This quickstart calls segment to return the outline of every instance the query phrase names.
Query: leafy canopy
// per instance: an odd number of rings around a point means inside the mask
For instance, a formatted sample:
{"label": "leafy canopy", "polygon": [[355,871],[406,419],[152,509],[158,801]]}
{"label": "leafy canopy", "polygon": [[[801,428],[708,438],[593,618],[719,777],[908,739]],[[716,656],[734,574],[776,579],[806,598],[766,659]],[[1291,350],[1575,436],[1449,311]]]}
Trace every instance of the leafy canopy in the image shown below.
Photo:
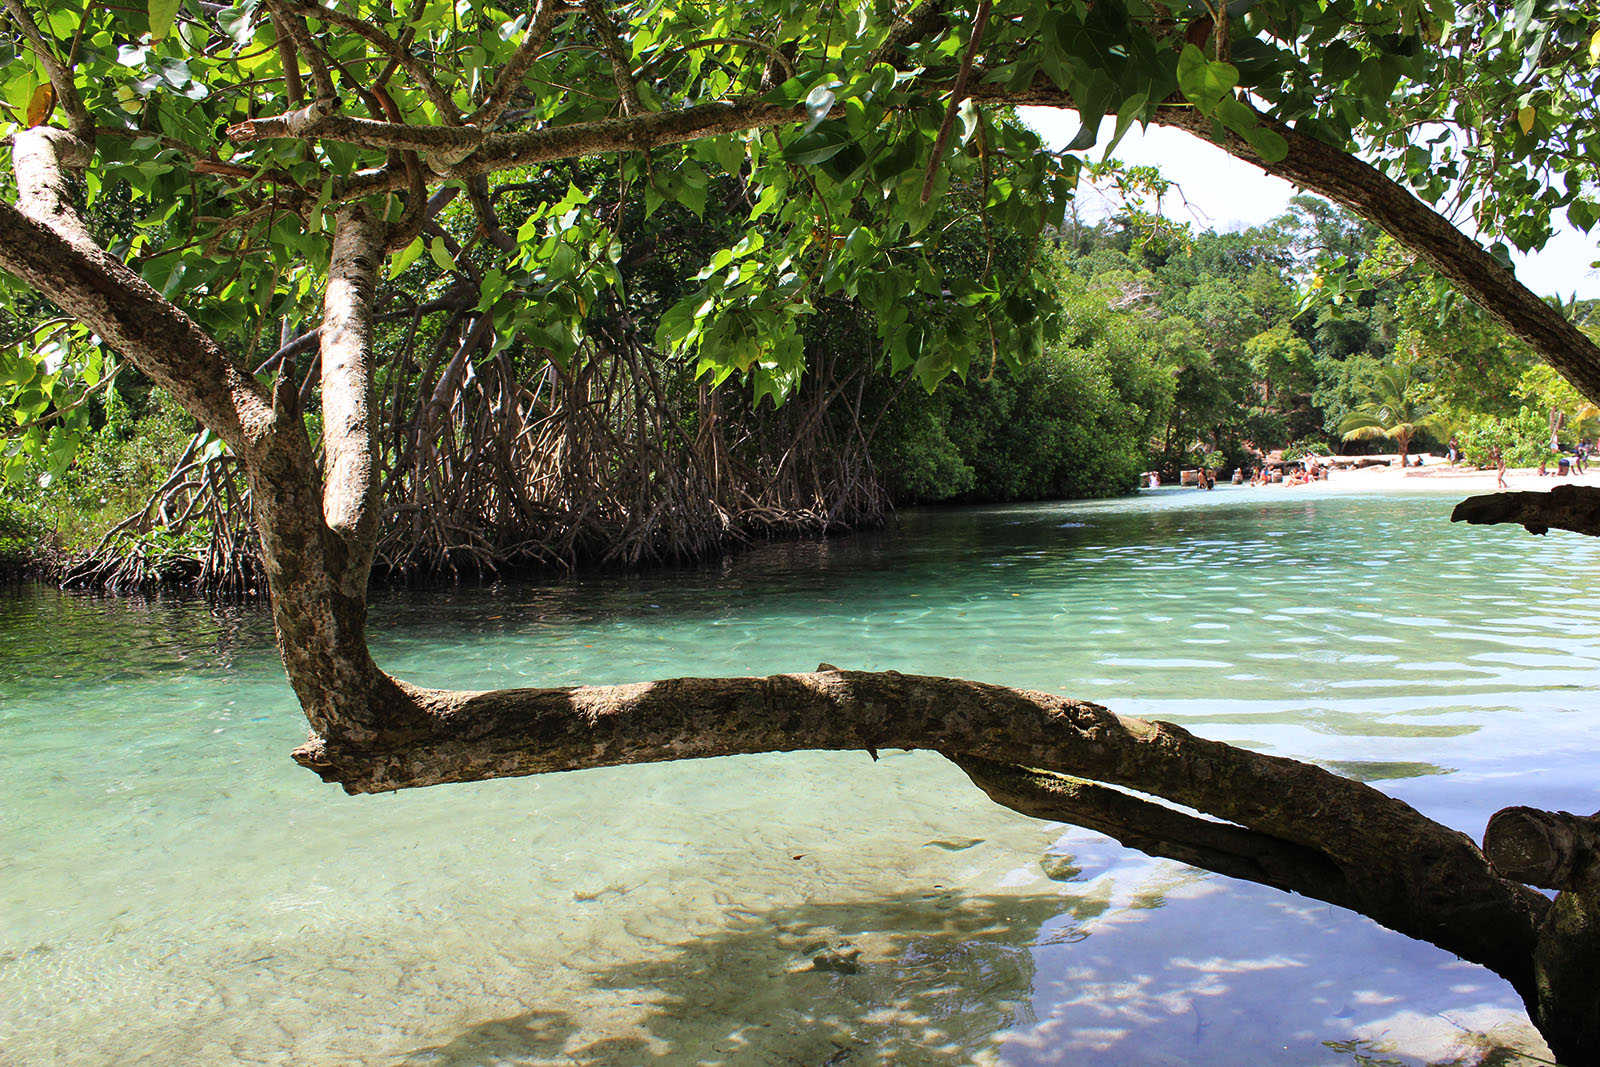
{"label": "leafy canopy", "polygon": [[[246,358],[271,353],[285,319],[296,327],[315,317],[335,210],[356,199],[383,213],[398,232],[391,277],[425,258],[493,318],[497,348],[520,338],[559,363],[575,358],[603,295],[627,303],[618,265],[633,239],[616,204],[626,199],[702,212],[711,196],[739,201],[746,230],[702,265],[696,291],[660,316],[655,339],[714,379],[744,375],[759,395],[782,399],[804,372],[796,326],[823,295],[846,296],[871,314],[888,370],[914,373],[928,387],[973,365],[1019,364],[1053,332],[1047,273],[1036,265],[1001,272],[992,256],[955,274],[938,266],[937,205],[952,190],[962,190],[986,228],[1034,232],[1059,222],[1081,166],[1075,155],[1051,153],[996,105],[1010,101],[1075,105],[1084,121],[1071,151],[1093,148],[1109,115],[1112,141],[1171,107],[1200,111],[1215,135],[1238,134],[1266,161],[1286,152],[1280,121],[1348,150],[1364,149],[1428,201],[1470,205],[1481,232],[1525,247],[1543,242],[1558,211],[1585,229],[1595,218],[1597,28],[1585,6],[1564,1],[1458,5],[1447,0],[1263,0],[1172,8],[1139,0],[890,5],[870,0],[755,0],[492,4],[483,0],[244,0],[225,7],[199,0],[150,0],[142,7],[77,0],[7,0],[0,103],[11,126],[63,123],[96,142],[82,191],[109,248]],[[104,381],[112,364],[80,329],[49,323],[35,295],[11,284],[0,289],[12,347],[0,364],[0,392],[13,429],[12,467],[26,449],[66,455],[84,427],[78,398]],[[575,184],[501,224],[493,212],[503,189],[534,177],[552,160],[580,155],[611,159],[610,196]],[[450,196],[473,206],[476,228],[418,230]]]}

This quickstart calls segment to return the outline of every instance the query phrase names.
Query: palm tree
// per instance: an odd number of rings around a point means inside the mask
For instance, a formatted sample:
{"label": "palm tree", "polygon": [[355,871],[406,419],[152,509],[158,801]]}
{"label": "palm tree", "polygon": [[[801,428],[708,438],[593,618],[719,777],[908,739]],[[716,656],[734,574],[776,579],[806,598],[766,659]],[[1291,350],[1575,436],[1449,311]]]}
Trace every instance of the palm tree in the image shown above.
{"label": "palm tree", "polygon": [[1390,365],[1379,366],[1376,381],[1368,396],[1367,403],[1351,411],[1341,421],[1339,427],[1343,440],[1389,438],[1397,442],[1401,464],[1405,465],[1410,442],[1420,432],[1442,433],[1445,429],[1442,418],[1417,396],[1418,389],[1409,369]]}

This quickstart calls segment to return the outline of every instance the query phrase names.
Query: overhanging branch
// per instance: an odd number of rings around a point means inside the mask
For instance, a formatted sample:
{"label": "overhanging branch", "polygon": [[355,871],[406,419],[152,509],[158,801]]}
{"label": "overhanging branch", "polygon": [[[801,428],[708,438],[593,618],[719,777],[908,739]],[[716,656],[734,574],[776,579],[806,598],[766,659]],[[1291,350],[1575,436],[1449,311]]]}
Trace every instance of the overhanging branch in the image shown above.
{"label": "overhanging branch", "polygon": [[270,399],[248,369],[228,354],[188,316],[117,259],[93,243],[64,190],[62,154],[78,151],[79,141],[63,131],[42,128],[15,133],[13,154],[22,210],[0,201],[0,265],[55,302],[62,310],[91,329],[160,384],[239,453],[253,431],[260,432],[270,418]]}
{"label": "overhanging branch", "polygon": [[[633,685],[473,692],[432,691],[395,683],[400,702],[375,712],[376,734],[347,742],[337,731],[314,737],[294,754],[299,762],[355,793],[626,764],[797,750],[923,749],[957,754],[982,774],[994,765],[1037,768],[1131,788],[1234,823],[1237,828],[1212,828],[1181,813],[1152,813],[1137,800],[1078,790],[1078,806],[1100,821],[1157,819],[1151,838],[1171,837],[1237,866],[1249,858],[1269,880],[1322,885],[1321,898],[1347,900],[1393,928],[1412,933],[1447,926],[1446,934],[1427,938],[1490,967],[1527,990],[1535,925],[1548,903],[1532,889],[1496,876],[1472,841],[1374,789],[1307,764],[1199,738],[1174,725],[1120,717],[1092,703],[958,679],[833,670],[762,678],[674,679]],[[1399,850],[1416,858],[1402,873],[1391,862]],[[1321,856],[1340,876],[1313,875]]]}
{"label": "overhanging branch", "polygon": [[1474,496],[1458,503],[1452,512],[1451,521],[1473,524],[1520,524],[1531,533],[1542,535],[1552,528],[1600,537],[1600,488],[1560,483],[1548,491],[1501,493]]}

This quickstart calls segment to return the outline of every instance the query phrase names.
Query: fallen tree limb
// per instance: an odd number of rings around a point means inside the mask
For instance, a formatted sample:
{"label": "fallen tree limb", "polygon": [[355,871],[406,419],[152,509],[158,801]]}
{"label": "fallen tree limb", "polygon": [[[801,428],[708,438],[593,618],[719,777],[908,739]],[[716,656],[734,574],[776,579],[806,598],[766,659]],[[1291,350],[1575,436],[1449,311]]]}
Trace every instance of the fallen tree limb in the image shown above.
{"label": "fallen tree limb", "polygon": [[1225,875],[1309,896],[1355,910],[1361,909],[1338,867],[1320,851],[1226,823],[1202,819],[1128,793],[1076,777],[1000,763],[957,753],[948,755],[994,802],[1030,817],[1070,823],[1110,836],[1125,846]]}

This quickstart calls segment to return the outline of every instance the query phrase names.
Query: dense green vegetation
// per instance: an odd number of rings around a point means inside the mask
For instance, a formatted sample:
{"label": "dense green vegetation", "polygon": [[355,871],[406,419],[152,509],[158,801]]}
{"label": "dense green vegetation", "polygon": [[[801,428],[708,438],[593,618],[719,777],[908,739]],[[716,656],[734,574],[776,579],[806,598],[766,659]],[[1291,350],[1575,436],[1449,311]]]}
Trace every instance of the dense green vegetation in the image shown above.
{"label": "dense green vegetation", "polygon": [[[1491,43],[1446,20],[1285,6],[1184,30],[1118,6],[976,14],[971,50],[948,12],[926,8],[884,52],[878,11],[862,6],[846,31],[803,4],[717,16],[672,3],[651,8],[638,41],[554,7],[525,15],[470,7],[429,30],[434,57],[474,72],[448,91],[360,20],[399,17],[382,2],[357,15],[296,6],[314,38],[279,38],[278,9],[250,2],[218,10],[173,0],[107,13],[73,0],[32,15],[13,3],[0,51],[19,56],[2,88],[12,123],[93,130],[98,163],[76,188],[92,237],[264,375],[297,369],[312,431],[321,415],[313,345],[282,354],[318,320],[332,209],[368,181],[396,235],[379,294],[378,386],[389,570],[488,569],[508,560],[563,564],[688,559],[721,550],[730,534],[829,529],[878,521],[889,502],[1006,500],[1125,492],[1141,470],[1247,466],[1266,450],[1351,447],[1343,438],[1395,426],[1394,404],[1427,412],[1397,445],[1429,447],[1473,419],[1540,409],[1570,438],[1582,406],[1529,378],[1530,354],[1362,221],[1323,202],[1304,198],[1284,222],[1241,234],[1189,233],[1131,197],[1118,217],[1091,227],[1075,222],[1070,191],[1083,174],[1113,175],[1126,191],[1160,189],[1161,177],[1046,151],[1006,106],[1010,93],[1116,116],[1114,139],[1140,121],[1185,125],[1197,115],[1268,167],[1292,156],[1285,122],[1328,145],[1354,144],[1358,128],[1393,131],[1364,145],[1379,170],[1429,200],[1474,199],[1479,229],[1525,248],[1544,240],[1559,213],[1585,229],[1595,220],[1583,162],[1593,147],[1588,19],[1576,8],[1512,13]],[[249,540],[242,472],[231,454],[149,395],[149,380],[27,287],[0,287],[0,418],[7,426],[0,545],[80,554],[129,513],[125,541],[156,560]],[[495,123],[529,131],[528,152],[552,126],[673,112],[719,98],[786,107],[803,122],[777,133],[758,115],[639,151],[633,143],[461,171],[423,205],[417,194]],[[972,70],[985,88],[966,103],[913,93],[906,79]],[[820,68],[803,79],[762,41],[796,42],[821,31]],[[272,86],[295,116],[269,120],[232,86]],[[1445,120],[1462,130],[1462,144],[1413,145],[1402,131]],[[46,39],[88,75],[70,92]],[[520,64],[526,85],[480,78],[504,63]],[[1507,70],[1539,90],[1507,96]],[[1402,378],[1413,395],[1383,398],[1383,383]],[[1098,124],[1088,121],[1070,149],[1090,147]],[[531,90],[595,82],[583,95]],[[895,73],[896,48],[923,74]]]}
{"label": "dense green vegetation", "polygon": [[[929,392],[910,369],[888,375],[888,358],[874,343],[871,314],[854,301],[833,301],[804,325],[811,375],[790,389],[791,409],[824,392],[833,422],[858,424],[869,476],[893,502],[974,502],[1104,496],[1130,491],[1143,470],[1249,467],[1268,451],[1441,450],[1453,434],[1471,463],[1492,466],[1491,440],[1513,467],[1546,459],[1552,426],[1564,446],[1596,436],[1596,410],[1550,368],[1370,227],[1318,198],[1298,197],[1285,217],[1263,227],[1235,233],[1195,232],[1131,207],[1093,225],[1070,221],[1034,248],[1011,241],[1004,253],[1014,265],[1031,256],[1046,264],[1063,326],[1025,363],[974,360],[963,379]],[[83,444],[69,464],[53,466],[48,455],[19,456],[0,504],[0,555],[10,566],[83,554],[164,486],[197,426],[130,367],[84,404]],[[725,188],[698,218],[676,204],[637,220],[646,253],[626,269],[635,304],[655,321],[686,292],[685,267],[732,233],[728,207],[738,197]],[[748,450],[794,440],[775,426],[786,414],[751,381],[724,382],[717,416],[734,423],[751,469],[770,469],[776,460]],[[392,282],[395,298],[419,305],[448,289],[448,271],[426,258]],[[142,534],[145,552],[200,553],[210,530],[205,521],[168,531],[159,522]],[[669,392],[689,398],[704,382],[690,366],[657,350],[652,357]],[[1591,300],[1566,309],[1582,324],[1599,317]],[[706,411],[684,411],[684,434],[699,434]],[[396,348],[404,335],[403,321],[385,334]],[[449,237],[458,252],[471,233]],[[860,378],[856,394],[837,387]]]}

